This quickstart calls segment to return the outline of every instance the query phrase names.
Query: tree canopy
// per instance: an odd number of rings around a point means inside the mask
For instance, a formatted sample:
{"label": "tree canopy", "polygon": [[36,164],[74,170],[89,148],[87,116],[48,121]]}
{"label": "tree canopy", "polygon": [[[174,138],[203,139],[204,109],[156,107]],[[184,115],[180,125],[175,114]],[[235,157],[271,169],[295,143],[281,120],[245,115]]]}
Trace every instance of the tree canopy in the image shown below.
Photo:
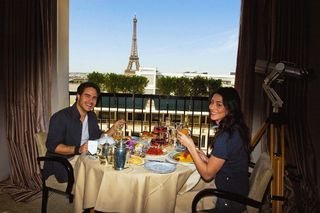
{"label": "tree canopy", "polygon": [[87,75],[88,81],[90,81],[96,83],[100,87],[102,91],[113,93],[120,93],[118,92],[125,93],[142,94],[144,93],[144,89],[147,85],[149,80],[145,77],[141,76],[129,76],[120,74],[110,73],[106,73],[104,74],[96,72],[92,72]]}
{"label": "tree canopy", "polygon": [[166,95],[189,96],[209,96],[210,93],[222,86],[222,82],[219,78],[218,80],[199,76],[197,76],[193,78],[181,77],[176,77],[164,76],[157,79],[157,93],[161,95]]}
{"label": "tree canopy", "polygon": [[[219,78],[218,80],[210,78],[205,77],[197,76],[193,78],[183,77],[178,77],[162,76],[157,79],[156,84],[157,88],[156,93],[160,95],[192,96],[208,96],[213,91],[221,87],[222,82]],[[133,75],[134,76],[129,76],[121,74],[109,73],[104,73],[94,72],[87,74],[88,81],[94,82],[100,87],[102,91],[113,93],[124,93],[143,94],[144,90],[148,83],[148,79],[146,77]]]}

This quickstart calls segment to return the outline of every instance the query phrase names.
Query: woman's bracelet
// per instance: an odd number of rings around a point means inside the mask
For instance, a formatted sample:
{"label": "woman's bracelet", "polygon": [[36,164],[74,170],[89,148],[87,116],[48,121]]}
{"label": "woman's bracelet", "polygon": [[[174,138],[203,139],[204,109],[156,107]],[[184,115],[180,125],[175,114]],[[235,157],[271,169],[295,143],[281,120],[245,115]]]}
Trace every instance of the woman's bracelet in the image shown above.
{"label": "woman's bracelet", "polygon": [[80,155],[81,154],[80,151],[80,147],[78,147],[76,146],[74,150],[74,154],[76,155]]}

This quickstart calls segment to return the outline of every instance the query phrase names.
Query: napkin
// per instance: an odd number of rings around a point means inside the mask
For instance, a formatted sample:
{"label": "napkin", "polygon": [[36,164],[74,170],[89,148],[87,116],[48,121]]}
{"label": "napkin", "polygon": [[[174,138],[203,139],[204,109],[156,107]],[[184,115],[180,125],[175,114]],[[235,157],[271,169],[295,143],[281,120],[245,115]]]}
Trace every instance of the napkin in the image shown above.
{"label": "napkin", "polygon": [[116,144],[115,143],[115,141],[112,137],[105,135],[104,136],[98,139],[98,143],[102,145],[106,143],[110,145]]}
{"label": "napkin", "polygon": [[182,164],[186,166],[187,166],[192,169],[193,173],[191,174],[182,188],[179,192],[179,194],[182,194],[189,191],[194,187],[197,185],[201,178],[201,177],[196,168],[194,164]]}
{"label": "napkin", "polygon": [[96,154],[98,145],[98,141],[94,140],[88,140],[88,152],[89,150],[90,154],[94,155],[92,154]]}

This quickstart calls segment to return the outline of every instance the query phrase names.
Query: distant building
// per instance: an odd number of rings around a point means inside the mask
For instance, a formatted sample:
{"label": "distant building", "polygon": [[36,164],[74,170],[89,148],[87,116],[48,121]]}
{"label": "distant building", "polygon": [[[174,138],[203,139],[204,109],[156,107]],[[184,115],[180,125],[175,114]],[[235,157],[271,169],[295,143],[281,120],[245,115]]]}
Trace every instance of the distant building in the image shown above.
{"label": "distant building", "polygon": [[226,87],[226,86],[230,87],[234,87],[235,78],[235,74],[233,72],[229,75],[217,75],[205,73],[192,72],[176,73],[162,73],[157,70],[157,68],[147,67],[140,67],[139,71],[135,73],[137,74],[135,75],[147,77],[146,78],[150,81],[145,89],[145,94],[156,94],[156,87],[157,89],[156,83],[156,79],[162,76],[179,77],[184,77],[193,78],[197,76],[198,76],[215,79],[221,79],[222,83],[222,86]]}
{"label": "distant building", "polygon": [[148,80],[148,84],[145,88],[144,94],[156,94],[156,83],[157,75],[159,75],[159,71],[156,68],[140,67],[139,71],[136,72],[137,77],[138,76],[142,76],[147,78]]}
{"label": "distant building", "polygon": [[203,72],[201,73],[197,72],[190,72],[186,71],[188,72],[178,73],[162,73],[163,76],[180,77],[184,77],[193,78],[197,76],[205,77],[207,78],[214,79],[216,80],[221,79],[222,83],[222,86],[226,87],[226,86],[230,87],[234,87],[235,78],[235,74],[225,75],[207,74],[209,73]]}
{"label": "distant building", "polygon": [[70,72],[69,75],[69,91],[77,91],[77,86],[78,88],[79,84],[85,81],[87,81],[87,74],[89,73],[82,73],[74,72]]}
{"label": "distant building", "polygon": [[88,73],[72,72],[70,72],[69,75],[69,83],[80,83],[86,80],[87,80],[87,75]]}

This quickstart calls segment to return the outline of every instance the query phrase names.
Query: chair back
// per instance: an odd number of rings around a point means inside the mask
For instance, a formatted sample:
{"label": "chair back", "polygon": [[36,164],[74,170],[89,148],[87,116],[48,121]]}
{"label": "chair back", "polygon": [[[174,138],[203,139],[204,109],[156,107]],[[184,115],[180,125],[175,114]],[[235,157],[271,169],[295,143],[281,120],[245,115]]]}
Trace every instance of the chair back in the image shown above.
{"label": "chair back", "polygon": [[46,144],[47,137],[47,133],[45,132],[39,132],[35,134],[36,141],[37,145],[38,151],[39,156],[45,156],[47,151]]}
{"label": "chair back", "polygon": [[245,196],[238,194],[226,191],[220,189],[208,188],[203,189],[197,193],[192,202],[192,212],[213,212],[214,208],[197,211],[197,205],[199,201],[205,197],[212,197],[212,196],[229,200],[238,202],[244,204],[247,208],[245,212],[252,213],[258,213],[262,203],[263,197],[267,188],[272,177],[272,170],[271,161],[269,155],[265,152],[260,154],[260,156],[254,167],[249,179],[249,191],[248,196]]}
{"label": "chair back", "polygon": [[[73,203],[73,197],[72,190],[74,183],[74,177],[72,165],[70,163],[67,159],[57,156],[46,156],[47,148],[46,149],[47,132],[39,132],[35,134],[35,138],[38,150],[38,155],[37,159],[39,166],[40,172],[42,176],[42,184],[43,182],[42,191],[42,200],[41,213],[47,213],[47,205],[49,194],[49,190],[52,191],[68,195],[69,199],[69,203]],[[55,175],[51,175],[48,177],[44,177],[43,172],[44,162],[52,162],[59,163],[64,166],[66,171],[68,174],[68,182],[61,183],[57,181]]]}
{"label": "chair back", "polygon": [[[265,192],[267,188],[272,177],[272,169],[270,157],[268,153],[267,152],[263,152],[260,156],[254,167],[254,168],[250,176],[249,183],[249,192],[248,197],[258,201],[261,202],[263,198]],[[247,206],[247,212],[251,213],[252,212],[259,212],[259,209],[251,207],[252,206]]]}

